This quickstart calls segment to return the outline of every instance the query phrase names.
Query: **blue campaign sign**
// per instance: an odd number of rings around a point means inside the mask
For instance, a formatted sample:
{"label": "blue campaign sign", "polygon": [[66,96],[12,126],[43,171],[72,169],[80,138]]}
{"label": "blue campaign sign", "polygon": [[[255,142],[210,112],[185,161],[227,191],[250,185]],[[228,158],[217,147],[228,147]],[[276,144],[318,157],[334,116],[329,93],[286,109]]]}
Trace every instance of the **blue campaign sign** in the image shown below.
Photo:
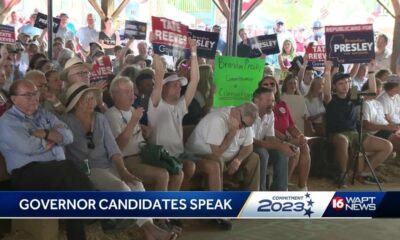
{"label": "blue campaign sign", "polygon": [[197,46],[197,56],[209,59],[214,59],[215,57],[216,52],[219,38],[219,33],[203,31],[198,30],[188,29],[188,34],[192,39],[196,40]]}
{"label": "blue campaign sign", "polygon": [[375,56],[374,37],[372,24],[367,24],[363,25],[356,25],[334,26],[325,26],[326,46],[326,55],[328,60],[339,63],[367,63],[376,57]]}
{"label": "blue campaign sign", "polygon": [[270,55],[275,54],[280,52],[277,38],[277,34],[272,34],[270,35],[264,35],[255,37],[248,40],[250,44],[252,51],[253,52],[259,49],[263,53],[266,55]]}
{"label": "blue campaign sign", "polygon": [[126,20],[125,23],[125,29],[124,36],[125,38],[129,38],[133,37],[138,40],[145,40],[146,38],[147,27],[147,23],[143,22],[136,21],[132,21]]}
{"label": "blue campaign sign", "polygon": [[91,192],[23,192],[19,191],[7,192],[0,192],[0,218],[33,217],[41,217],[64,218],[72,217],[85,218],[114,218],[123,217],[127,218],[154,217],[166,217],[170,218],[177,217],[205,218],[226,217],[237,217],[251,192],[99,192],[95,191]]}
{"label": "blue campaign sign", "polygon": [[[44,14],[39,12],[37,15],[34,25],[34,27],[41,29],[43,29],[47,28],[47,20],[48,16]],[[59,18],[54,18],[53,16],[53,33],[57,33],[59,28],[61,19]]]}

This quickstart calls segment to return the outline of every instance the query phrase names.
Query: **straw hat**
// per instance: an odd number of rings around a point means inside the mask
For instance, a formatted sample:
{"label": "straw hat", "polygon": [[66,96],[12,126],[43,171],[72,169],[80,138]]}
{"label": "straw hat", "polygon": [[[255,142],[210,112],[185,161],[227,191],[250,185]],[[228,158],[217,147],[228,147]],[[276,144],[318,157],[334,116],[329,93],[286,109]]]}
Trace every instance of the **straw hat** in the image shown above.
{"label": "straw hat", "polygon": [[98,88],[90,87],[87,85],[81,82],[78,82],[73,84],[67,89],[66,96],[66,104],[65,102],[66,110],[64,111],[68,112],[72,110],[80,99],[83,94],[88,91],[95,90],[95,91],[99,91],[99,89]]}
{"label": "straw hat", "polygon": [[83,62],[79,57],[74,56],[66,62],[63,70],[61,71],[60,76],[61,80],[66,81],[68,80],[68,74],[70,70],[74,67],[82,65],[86,67],[90,72],[91,68],[91,65]]}

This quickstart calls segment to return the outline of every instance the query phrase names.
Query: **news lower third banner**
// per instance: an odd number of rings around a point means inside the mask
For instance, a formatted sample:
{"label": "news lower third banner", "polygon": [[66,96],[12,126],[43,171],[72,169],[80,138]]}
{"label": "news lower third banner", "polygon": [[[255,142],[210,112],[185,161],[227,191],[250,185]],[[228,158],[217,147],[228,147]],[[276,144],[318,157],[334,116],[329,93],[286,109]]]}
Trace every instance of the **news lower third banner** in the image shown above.
{"label": "news lower third banner", "polygon": [[267,219],[280,218],[303,219],[336,218],[396,218],[400,217],[400,192],[33,192],[11,191],[0,191],[0,218],[145,218],[149,217],[156,218],[210,218]]}

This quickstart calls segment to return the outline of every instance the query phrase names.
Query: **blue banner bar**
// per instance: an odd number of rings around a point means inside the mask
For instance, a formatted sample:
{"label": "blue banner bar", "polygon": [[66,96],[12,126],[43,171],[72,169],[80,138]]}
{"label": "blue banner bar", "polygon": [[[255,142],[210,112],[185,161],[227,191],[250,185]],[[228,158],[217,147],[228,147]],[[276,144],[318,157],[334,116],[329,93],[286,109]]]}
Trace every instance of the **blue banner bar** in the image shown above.
{"label": "blue banner bar", "polygon": [[236,217],[244,205],[250,193],[248,192],[30,192],[6,191],[0,193],[0,218],[27,217],[42,217],[67,218],[69,217],[88,218],[144,217],[191,217],[195,218],[228,217]]}

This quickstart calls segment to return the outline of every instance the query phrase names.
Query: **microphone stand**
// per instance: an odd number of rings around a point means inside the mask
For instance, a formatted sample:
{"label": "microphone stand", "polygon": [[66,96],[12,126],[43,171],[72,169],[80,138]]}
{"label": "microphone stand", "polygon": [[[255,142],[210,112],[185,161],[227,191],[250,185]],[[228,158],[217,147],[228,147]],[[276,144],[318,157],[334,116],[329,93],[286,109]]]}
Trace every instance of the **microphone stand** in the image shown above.
{"label": "microphone stand", "polygon": [[[372,167],[371,163],[366,154],[364,147],[362,143],[363,137],[363,108],[364,100],[363,96],[359,93],[358,98],[358,99],[361,105],[360,106],[359,119],[360,127],[360,131],[358,131],[358,148],[355,153],[353,159],[353,168],[352,185],[354,185],[355,181],[355,176],[357,171],[359,156],[361,153],[364,159],[364,162],[366,162],[375,180],[380,191],[384,191],[383,190],[382,186],[378,179],[374,170]],[[343,176],[346,176],[349,170],[349,168],[347,168],[346,174]]]}

